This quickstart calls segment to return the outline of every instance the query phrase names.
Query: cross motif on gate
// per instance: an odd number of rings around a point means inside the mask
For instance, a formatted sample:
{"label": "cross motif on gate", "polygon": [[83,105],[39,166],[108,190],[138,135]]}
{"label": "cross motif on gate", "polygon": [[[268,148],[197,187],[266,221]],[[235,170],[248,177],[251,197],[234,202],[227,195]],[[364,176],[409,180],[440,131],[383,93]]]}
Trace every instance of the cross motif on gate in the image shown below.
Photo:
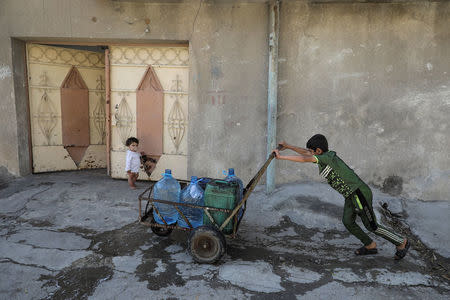
{"label": "cross motif on gate", "polygon": [[173,86],[172,84],[171,91],[174,92],[182,92],[182,86],[181,84],[182,82],[179,75],[177,73],[175,81],[174,79],[173,81],[172,79]]}
{"label": "cross motif on gate", "polygon": [[47,72],[45,71],[39,76],[40,78],[39,86],[40,85],[46,87],[48,86],[48,79]]}

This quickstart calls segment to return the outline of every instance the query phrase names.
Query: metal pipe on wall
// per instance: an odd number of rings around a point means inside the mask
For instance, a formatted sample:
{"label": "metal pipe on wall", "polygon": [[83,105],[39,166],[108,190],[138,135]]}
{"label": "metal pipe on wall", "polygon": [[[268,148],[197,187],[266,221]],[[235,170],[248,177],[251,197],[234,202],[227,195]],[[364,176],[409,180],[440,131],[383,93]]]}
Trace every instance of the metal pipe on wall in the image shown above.
{"label": "metal pipe on wall", "polygon": [[[276,0],[269,3],[269,59],[268,82],[268,107],[267,144],[267,155],[270,155],[271,151],[276,148],[276,132],[277,110],[277,99],[278,77],[278,48],[279,26],[279,15],[280,1]],[[275,161],[272,162],[267,169],[266,180],[266,193],[271,193],[275,188],[275,174],[276,170]]]}

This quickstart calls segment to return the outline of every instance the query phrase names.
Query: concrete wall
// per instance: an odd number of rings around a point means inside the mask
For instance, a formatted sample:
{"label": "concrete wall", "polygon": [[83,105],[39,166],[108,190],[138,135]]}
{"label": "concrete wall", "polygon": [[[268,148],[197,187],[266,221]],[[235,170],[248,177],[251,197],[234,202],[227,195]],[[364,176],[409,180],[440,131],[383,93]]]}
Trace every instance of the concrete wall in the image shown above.
{"label": "concrete wall", "polygon": [[[449,2],[359,3],[309,3],[305,1],[284,1],[281,8],[278,137],[302,146],[312,134],[320,132],[328,136],[330,144],[367,182],[385,187],[387,191],[427,199],[448,199],[450,158],[446,149],[450,144],[448,115],[450,92],[449,86],[450,6]],[[18,103],[14,93],[21,84],[13,81],[12,37],[23,41],[30,40],[109,43],[114,42],[148,43],[190,41],[190,91],[189,174],[218,177],[226,167],[234,167],[246,183],[265,159],[266,126],[268,8],[262,0],[239,4],[234,1],[172,1],[162,5],[158,1],[58,0],[5,0],[0,2],[0,94],[2,98],[0,116],[0,164],[14,174],[26,173],[22,149],[27,147],[23,137],[18,138],[18,127],[22,128],[24,120],[18,116],[23,103]],[[278,162],[277,183],[319,178],[315,166]],[[150,19],[151,33],[145,33],[145,17]]]}
{"label": "concrete wall", "polygon": [[14,84],[14,96],[16,112],[17,128],[17,134],[18,144],[17,153],[19,160],[19,174],[29,174],[32,168],[31,156],[30,129],[29,118],[30,110],[29,112],[28,93],[26,57],[26,42],[12,38],[12,61]]}
{"label": "concrete wall", "polygon": [[200,10],[191,43],[191,52],[194,59],[192,63],[192,80],[193,96],[190,103],[190,170],[206,171],[208,176],[223,178],[222,170],[233,166],[238,174],[246,183],[252,178],[265,159],[265,152],[267,117],[267,94],[268,46],[267,42],[268,20],[268,9],[266,5],[255,4],[235,5],[219,5],[206,5]]}
{"label": "concrete wall", "polygon": [[0,183],[12,175],[19,175],[19,170],[18,147],[16,108],[15,101],[13,77],[12,54],[12,48],[11,41],[8,34],[8,21],[6,18],[6,10],[2,7],[4,3],[0,3],[0,90],[0,142]]}
{"label": "concrete wall", "polygon": [[[328,137],[330,146],[368,182],[380,186],[393,193],[407,192],[410,196],[428,199],[449,199],[450,156],[448,150],[450,143],[449,125],[450,103],[450,3],[368,4],[309,4],[289,2],[282,5],[281,22],[279,93],[279,138],[304,146],[311,135],[321,133]],[[278,178],[282,183],[297,178],[312,178],[310,171],[318,172],[314,167],[287,164],[283,162],[278,170]]]}

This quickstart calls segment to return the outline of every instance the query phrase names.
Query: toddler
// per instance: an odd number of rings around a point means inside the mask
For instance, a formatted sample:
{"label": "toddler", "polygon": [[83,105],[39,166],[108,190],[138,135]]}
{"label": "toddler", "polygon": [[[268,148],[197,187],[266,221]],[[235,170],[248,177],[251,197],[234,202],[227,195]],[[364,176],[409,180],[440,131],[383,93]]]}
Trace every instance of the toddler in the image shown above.
{"label": "toddler", "polygon": [[141,154],[137,151],[139,143],[138,139],[134,137],[131,137],[126,140],[126,146],[130,149],[127,150],[125,171],[127,172],[128,178],[128,183],[131,189],[137,189],[135,184],[137,179],[139,175],[139,171],[141,164]]}

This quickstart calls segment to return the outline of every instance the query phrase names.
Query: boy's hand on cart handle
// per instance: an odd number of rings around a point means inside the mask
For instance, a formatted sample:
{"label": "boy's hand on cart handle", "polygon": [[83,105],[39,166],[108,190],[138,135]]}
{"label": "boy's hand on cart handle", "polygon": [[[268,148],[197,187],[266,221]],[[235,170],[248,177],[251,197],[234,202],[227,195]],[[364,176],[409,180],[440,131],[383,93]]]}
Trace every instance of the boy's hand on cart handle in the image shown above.
{"label": "boy's hand on cart handle", "polygon": [[285,141],[281,141],[283,142],[278,143],[278,145],[277,149],[280,151],[282,151],[288,148],[288,143],[285,142]]}
{"label": "boy's hand on cart handle", "polygon": [[279,150],[277,149],[273,150],[272,153],[276,156],[274,157],[278,159],[280,156]]}

